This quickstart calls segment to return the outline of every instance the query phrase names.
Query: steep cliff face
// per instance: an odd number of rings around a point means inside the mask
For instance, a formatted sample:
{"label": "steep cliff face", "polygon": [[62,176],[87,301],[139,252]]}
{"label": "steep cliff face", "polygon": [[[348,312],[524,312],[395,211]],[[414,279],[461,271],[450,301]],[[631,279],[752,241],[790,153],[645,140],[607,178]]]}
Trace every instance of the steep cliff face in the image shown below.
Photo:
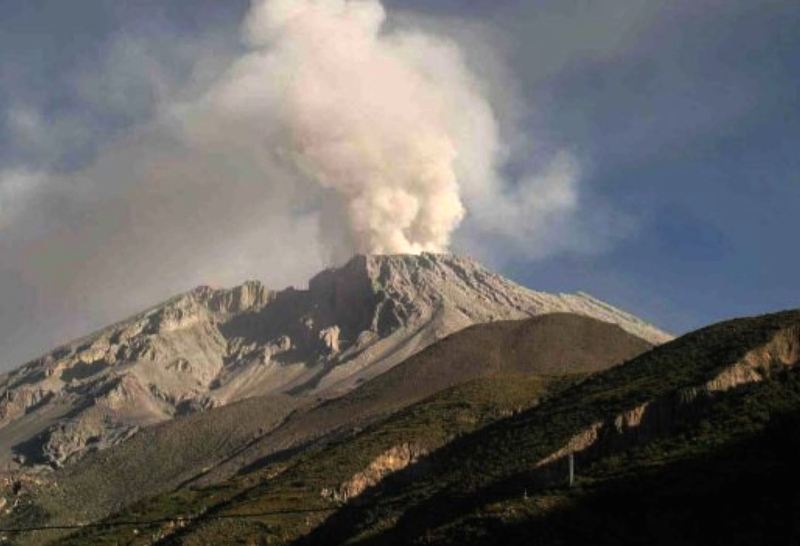
{"label": "steep cliff face", "polygon": [[358,496],[367,489],[379,483],[383,478],[392,473],[401,470],[414,463],[427,453],[425,449],[413,443],[403,443],[392,447],[377,457],[365,468],[335,488],[326,488],[321,491],[321,497],[340,502],[346,502],[351,499]]}
{"label": "steep cliff face", "polygon": [[0,378],[0,467],[39,463],[58,466],[81,454],[123,441],[141,427],[256,395],[284,392],[297,396],[334,397],[381,373],[444,336],[475,323],[520,318],[556,311],[572,312],[611,322],[654,344],[670,339],[668,335],[632,316],[583,294],[548,294],[529,290],[489,271],[472,260],[456,256],[424,254],[420,256],[357,256],[340,268],[326,270],[311,279],[307,290],[270,291],[255,280],[229,290],[200,287],[76,342],[64,346]]}

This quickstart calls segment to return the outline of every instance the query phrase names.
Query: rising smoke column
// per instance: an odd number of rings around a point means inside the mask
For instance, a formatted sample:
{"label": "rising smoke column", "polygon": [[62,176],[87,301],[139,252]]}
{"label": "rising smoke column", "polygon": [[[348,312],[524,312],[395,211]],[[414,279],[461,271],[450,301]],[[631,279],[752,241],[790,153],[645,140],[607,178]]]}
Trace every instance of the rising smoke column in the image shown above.
{"label": "rising smoke column", "polygon": [[[0,174],[0,270],[0,281],[11,306],[27,313],[0,320],[0,342],[31,343],[11,361],[137,312],[143,302],[157,302],[197,284],[234,285],[246,278],[260,278],[275,287],[301,282],[324,266],[347,259],[354,252],[411,252],[445,250],[449,243],[481,259],[530,258],[566,250],[595,252],[614,230],[584,219],[598,207],[579,206],[578,164],[568,152],[550,153],[531,133],[514,92],[517,83],[481,23],[479,32],[447,36],[451,29],[468,29],[463,20],[407,12],[389,21],[377,0],[254,0],[245,23],[246,47],[229,50],[216,39],[165,36],[169,48],[151,44],[152,36],[121,36],[79,84],[96,99],[108,95],[127,120],[142,114],[128,93],[142,86],[152,90],[152,113],[116,137],[99,130],[97,156],[77,171],[53,173],[23,166]],[[69,117],[57,132],[46,115],[24,114],[8,118],[19,125],[20,141],[58,142],[90,130]],[[185,64],[173,58],[174,49],[189,53]],[[466,67],[462,52],[480,74],[480,81]]]}
{"label": "rising smoke column", "polygon": [[[370,253],[414,253],[446,250],[451,234],[465,215],[454,165],[459,151],[453,133],[454,88],[472,88],[469,75],[454,45],[415,32],[383,31],[386,15],[380,3],[374,0],[268,0],[255,3],[246,24],[248,43],[254,50],[238,63],[218,97],[234,110],[249,101],[259,103],[267,123],[277,124],[277,142],[272,143],[275,151],[296,170],[329,192],[327,197],[338,202],[328,207],[348,229],[352,251]],[[448,67],[446,73],[438,73],[434,63]]]}
{"label": "rising smoke column", "polygon": [[510,180],[500,174],[509,152],[488,97],[490,89],[470,72],[457,44],[413,20],[390,24],[379,0],[255,0],[244,24],[247,49],[198,102],[176,116],[183,121],[183,135],[201,158],[234,158],[233,174],[238,175],[244,160],[263,172],[264,184],[281,199],[291,194],[301,212],[315,211],[319,219],[319,251],[338,262],[356,252],[377,254],[447,251],[455,230],[468,215],[458,240],[475,253],[490,254],[481,248],[487,235],[514,245],[519,252],[542,254],[560,245],[552,227],[565,224],[577,208],[577,164],[569,153],[560,150],[531,169]]}

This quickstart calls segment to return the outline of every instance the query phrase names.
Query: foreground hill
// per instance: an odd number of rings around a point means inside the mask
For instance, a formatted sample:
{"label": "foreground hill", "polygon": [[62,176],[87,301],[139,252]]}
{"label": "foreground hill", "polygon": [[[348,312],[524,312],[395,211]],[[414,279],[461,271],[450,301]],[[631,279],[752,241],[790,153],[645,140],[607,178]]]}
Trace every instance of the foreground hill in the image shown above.
{"label": "foreground hill", "polygon": [[[259,468],[231,478],[218,485],[196,489],[182,489],[139,502],[123,512],[104,520],[99,527],[85,529],[56,544],[224,544],[271,539],[274,543],[285,544],[318,525],[344,502],[358,495],[388,474],[415,462],[458,436],[536,404],[550,392],[556,391],[569,381],[533,376],[496,376],[476,379],[440,392],[360,431],[306,448],[303,452],[265,461]],[[237,519],[239,514],[265,514],[267,519]],[[185,526],[181,517],[197,515],[197,520]],[[153,523],[126,525],[130,521]],[[277,520],[268,514],[281,514]]]}
{"label": "foreground hill", "polygon": [[668,335],[632,316],[583,294],[550,294],[532,291],[490,272],[472,260],[450,255],[424,254],[420,256],[357,256],[341,268],[326,270],[310,280],[308,290],[271,291],[254,281],[226,291],[201,287],[83,339],[64,346],[0,378],[0,468],[41,466],[60,467],[85,455],[126,441],[142,428],[255,396],[288,394],[294,398],[288,408],[321,398],[333,398],[380,374],[438,340],[471,324],[528,317],[550,312],[571,312],[617,324],[625,330],[654,344],[670,339]]}
{"label": "foreground hill", "polygon": [[[708,327],[657,348],[617,368],[597,374],[532,409],[449,443],[411,471],[400,472],[333,515],[301,544],[482,544],[493,543],[526,544],[535,537],[539,544],[718,544],[795,543],[800,536],[795,517],[800,498],[794,484],[777,476],[797,477],[797,428],[800,403],[800,312],[794,311],[760,317],[735,320]],[[566,488],[568,454],[573,454],[578,470],[578,488]]]}
{"label": "foreground hill", "polygon": [[[446,407],[461,412],[459,404],[466,404],[465,421],[440,429],[437,437],[428,425],[419,426],[427,451],[439,446],[457,430],[471,430],[502,412],[522,407],[537,399],[552,377],[588,373],[616,365],[649,349],[651,345],[617,326],[579,315],[548,314],[521,321],[503,321],[472,326],[449,336],[339,398],[302,406],[292,405],[293,397],[256,397],[219,408],[178,418],[143,430],[119,445],[91,454],[43,478],[43,483],[24,488],[14,496],[18,506],[3,518],[6,526],[76,523],[92,521],[147,496],[182,487],[214,484],[244,471],[266,468],[300,450],[311,452],[329,443],[345,438],[431,396],[479,378],[513,376],[515,380],[475,385],[446,399],[454,402]],[[353,462],[380,455],[373,450],[357,450],[358,456],[347,457]],[[440,408],[428,417],[436,420],[459,419]],[[406,441],[389,434],[384,441],[402,444]],[[472,404],[480,407],[476,415],[468,411]],[[342,472],[351,467],[336,465]]]}
{"label": "foreground hill", "polygon": [[[800,310],[719,323],[679,338],[616,367],[590,375],[556,379],[544,377],[480,379],[440,393],[361,431],[296,455],[264,461],[262,466],[213,488],[180,491],[139,504],[136,509],[105,521],[105,527],[83,530],[67,543],[174,544],[246,543],[259,544],[531,544],[717,544],[796,543],[800,535],[796,518],[800,497],[796,491],[800,397]],[[567,460],[572,453],[577,470],[576,487],[567,486]]]}

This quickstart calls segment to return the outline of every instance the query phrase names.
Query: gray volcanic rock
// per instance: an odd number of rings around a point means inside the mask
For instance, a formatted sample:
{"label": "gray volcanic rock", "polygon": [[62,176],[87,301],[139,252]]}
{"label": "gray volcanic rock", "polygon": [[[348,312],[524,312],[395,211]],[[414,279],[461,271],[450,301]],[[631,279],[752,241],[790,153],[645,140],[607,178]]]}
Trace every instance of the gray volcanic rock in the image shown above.
{"label": "gray volcanic rock", "polygon": [[0,467],[37,464],[60,466],[82,454],[121,442],[142,427],[253,396],[286,393],[296,397],[333,398],[387,370],[432,343],[471,324],[526,317],[551,312],[572,312],[611,322],[652,343],[667,341],[671,336],[636,318],[584,294],[548,294],[529,290],[483,268],[471,259],[450,255],[423,254],[419,256],[356,256],[343,267],[325,270],[312,279],[307,290],[270,291],[254,280],[229,290],[200,287],[78,341],[73,342],[0,377]]}

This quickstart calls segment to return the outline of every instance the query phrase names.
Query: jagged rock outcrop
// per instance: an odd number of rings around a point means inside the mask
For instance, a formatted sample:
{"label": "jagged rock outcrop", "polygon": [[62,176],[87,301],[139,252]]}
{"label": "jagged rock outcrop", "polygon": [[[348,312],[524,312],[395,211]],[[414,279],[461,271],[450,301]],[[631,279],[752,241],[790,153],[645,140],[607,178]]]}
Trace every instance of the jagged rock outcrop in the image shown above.
{"label": "jagged rock outcrop", "polygon": [[385,477],[414,463],[428,452],[416,444],[404,443],[392,447],[375,458],[364,470],[357,473],[348,480],[334,488],[326,488],[321,491],[321,496],[328,499],[339,502],[345,502],[359,495],[369,488],[377,484]]}
{"label": "jagged rock outcrop", "polygon": [[230,290],[200,287],[78,341],[68,344],[0,378],[0,469],[21,463],[59,466],[82,454],[122,441],[141,428],[181,415],[222,405],[251,396],[283,392],[297,396],[334,397],[387,370],[428,345],[471,324],[504,319],[517,319],[550,312],[573,312],[617,324],[626,330],[655,344],[669,339],[668,335],[638,319],[584,294],[550,294],[529,290],[483,268],[471,259],[448,255],[423,254],[419,256],[357,256],[342,267],[325,270],[310,280],[308,289],[273,291],[252,280]]}

